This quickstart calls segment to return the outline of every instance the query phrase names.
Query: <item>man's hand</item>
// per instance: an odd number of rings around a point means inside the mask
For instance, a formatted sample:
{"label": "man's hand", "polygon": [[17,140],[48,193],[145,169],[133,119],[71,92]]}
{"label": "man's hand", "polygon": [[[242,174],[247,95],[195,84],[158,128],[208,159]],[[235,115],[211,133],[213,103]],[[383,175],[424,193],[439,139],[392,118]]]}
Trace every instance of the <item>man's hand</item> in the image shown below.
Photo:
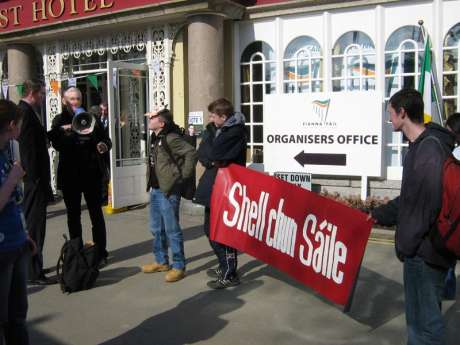
{"label": "man's hand", "polygon": [[71,124],[65,124],[67,125],[62,125],[61,128],[62,129],[65,131],[70,131],[71,129]]}
{"label": "man's hand", "polygon": [[9,182],[15,185],[20,181],[25,174],[25,172],[22,167],[21,163],[19,161],[15,161],[13,164],[13,166],[8,176],[8,180],[11,181]]}
{"label": "man's hand", "polygon": [[97,145],[97,149],[100,154],[102,154],[108,151],[108,149],[107,145],[103,142],[99,142]]}
{"label": "man's hand", "polygon": [[31,256],[35,256],[37,253],[37,247],[35,241],[31,238],[29,234],[27,236],[27,241],[29,245],[31,253]]}
{"label": "man's hand", "polygon": [[365,220],[369,221],[371,220],[375,225],[377,222],[377,220],[373,218],[371,213],[368,213],[367,219]]}

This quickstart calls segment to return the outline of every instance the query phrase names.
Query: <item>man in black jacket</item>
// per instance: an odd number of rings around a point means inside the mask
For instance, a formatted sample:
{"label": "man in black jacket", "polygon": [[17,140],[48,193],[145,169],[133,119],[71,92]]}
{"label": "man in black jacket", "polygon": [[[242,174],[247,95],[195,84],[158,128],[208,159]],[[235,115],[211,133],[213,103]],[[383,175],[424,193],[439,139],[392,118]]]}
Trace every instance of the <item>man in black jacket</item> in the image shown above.
{"label": "man in black jacket", "polygon": [[[222,98],[213,102],[207,107],[210,114],[210,122],[206,128],[205,135],[198,151],[199,160],[206,169],[199,182],[195,196],[194,201],[205,206],[204,230],[209,239],[210,227],[210,199],[218,167],[224,167],[232,163],[245,166],[246,162],[246,147],[247,143],[244,118],[243,114],[239,113],[235,113],[232,103],[226,99]],[[233,248],[210,240],[210,244],[219,261],[219,266],[215,269],[208,270],[208,275],[215,280],[208,282],[208,286],[214,289],[222,289],[240,284],[237,274],[237,251]]]}
{"label": "man in black jacket", "polygon": [[92,225],[93,242],[97,245],[101,261],[106,259],[108,255],[106,248],[106,229],[102,209],[102,198],[101,194],[103,171],[102,155],[111,148],[111,141],[97,119],[92,133],[87,135],[81,135],[72,130],[72,123],[74,116],[74,111],[81,107],[81,92],[76,87],[71,87],[64,93],[65,101],[63,112],[54,118],[51,129],[48,134],[53,146],[59,153],[59,161],[57,175],[57,187],[62,190],[64,200],[67,210],[67,219],[70,237],[72,238],[82,237],[81,210],[81,195],[84,194]]}
{"label": "man in black jacket", "polygon": [[48,151],[48,144],[46,132],[39,114],[36,109],[41,106],[43,98],[45,92],[43,84],[38,81],[29,80],[24,82],[24,96],[18,105],[24,114],[21,133],[18,139],[22,164],[26,173],[24,177],[24,199],[23,203],[27,227],[30,237],[34,240],[37,245],[37,254],[30,259],[29,272],[29,282],[36,284],[48,284],[55,282],[47,278],[43,271],[43,254],[42,254],[46,230],[46,209],[48,202],[54,198],[50,184],[50,161]]}
{"label": "man in black jacket", "polygon": [[422,96],[416,90],[403,89],[390,98],[389,107],[390,119],[395,131],[402,131],[409,141],[409,149],[403,164],[403,175],[400,196],[372,212],[372,217],[381,225],[397,225],[395,236],[396,255],[403,262],[406,315],[408,331],[408,344],[444,344],[444,324],[441,312],[441,303],[445,277],[448,269],[456,260],[435,249],[429,237],[429,233],[434,227],[441,207],[442,193],[442,174],[444,161],[453,148],[454,139],[451,133],[438,125],[431,123],[424,125],[424,106]]}

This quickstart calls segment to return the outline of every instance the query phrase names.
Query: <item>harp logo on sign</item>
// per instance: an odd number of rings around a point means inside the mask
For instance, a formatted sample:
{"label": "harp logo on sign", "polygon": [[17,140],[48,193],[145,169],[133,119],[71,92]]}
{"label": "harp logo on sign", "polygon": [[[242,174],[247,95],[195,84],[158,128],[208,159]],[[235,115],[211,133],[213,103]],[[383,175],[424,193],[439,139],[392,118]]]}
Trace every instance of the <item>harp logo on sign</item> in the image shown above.
{"label": "harp logo on sign", "polygon": [[322,122],[326,122],[327,120],[328,110],[329,112],[330,99],[328,99],[323,101],[319,100],[315,100],[312,102],[313,112],[313,113],[317,115],[319,120]]}

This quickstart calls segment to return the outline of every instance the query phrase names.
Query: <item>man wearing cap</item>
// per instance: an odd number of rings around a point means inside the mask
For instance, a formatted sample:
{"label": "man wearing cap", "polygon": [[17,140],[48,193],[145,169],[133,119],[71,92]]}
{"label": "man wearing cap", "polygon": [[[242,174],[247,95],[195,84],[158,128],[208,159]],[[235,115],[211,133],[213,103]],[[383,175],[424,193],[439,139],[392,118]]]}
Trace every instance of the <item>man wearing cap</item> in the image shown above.
{"label": "man wearing cap", "polygon": [[[148,180],[147,188],[150,193],[150,229],[154,237],[153,244],[154,263],[144,265],[141,270],[145,273],[166,272],[165,282],[175,282],[185,277],[185,257],[182,231],[179,222],[179,209],[182,189],[187,180],[193,176],[197,160],[197,154],[194,148],[185,141],[169,110],[165,109],[160,111],[147,113],[149,120],[148,128],[152,131],[147,176]],[[172,253],[172,262],[171,267],[168,254],[168,243]]]}

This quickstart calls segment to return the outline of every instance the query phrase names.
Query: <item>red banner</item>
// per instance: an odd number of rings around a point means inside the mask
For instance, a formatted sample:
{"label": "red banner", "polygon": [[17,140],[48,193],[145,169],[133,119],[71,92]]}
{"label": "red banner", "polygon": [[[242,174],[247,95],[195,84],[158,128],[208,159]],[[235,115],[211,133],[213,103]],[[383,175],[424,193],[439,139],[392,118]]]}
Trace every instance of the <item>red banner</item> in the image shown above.
{"label": "red banner", "polygon": [[211,239],[238,249],[284,272],[313,289],[334,303],[346,305],[351,297],[372,225],[371,221],[366,221],[366,214],[281,180],[235,165],[219,170],[213,190],[211,202]]}
{"label": "red banner", "polygon": [[69,0],[11,0],[0,3],[0,34],[15,30],[21,30],[45,25],[61,23],[66,21],[83,19],[92,16],[109,14],[137,8],[150,7],[167,2],[169,0]]}

